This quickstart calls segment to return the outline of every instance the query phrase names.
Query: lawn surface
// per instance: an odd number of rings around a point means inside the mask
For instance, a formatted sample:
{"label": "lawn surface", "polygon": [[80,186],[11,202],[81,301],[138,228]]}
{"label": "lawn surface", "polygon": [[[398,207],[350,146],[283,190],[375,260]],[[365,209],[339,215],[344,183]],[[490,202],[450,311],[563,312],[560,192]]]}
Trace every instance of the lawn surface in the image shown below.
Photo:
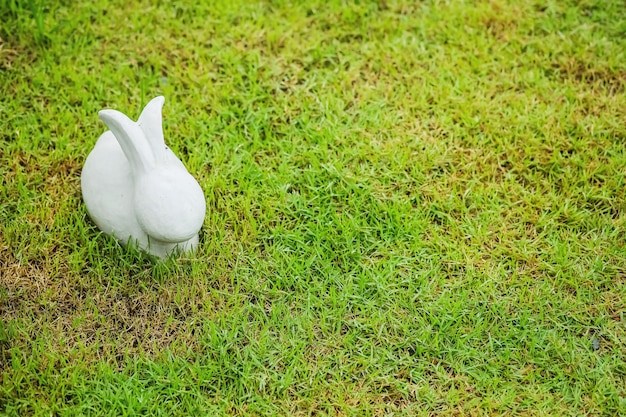
{"label": "lawn surface", "polygon": [[[0,0],[0,415],[234,415],[333,416],[438,415],[626,415],[626,4],[620,0],[556,0],[296,2],[270,1],[161,2]],[[118,245],[93,227],[81,199],[80,172],[85,158],[106,126],[97,118],[97,110],[114,107],[135,119],[149,99],[164,94],[164,137],[206,191],[207,211],[198,254],[163,264]]]}

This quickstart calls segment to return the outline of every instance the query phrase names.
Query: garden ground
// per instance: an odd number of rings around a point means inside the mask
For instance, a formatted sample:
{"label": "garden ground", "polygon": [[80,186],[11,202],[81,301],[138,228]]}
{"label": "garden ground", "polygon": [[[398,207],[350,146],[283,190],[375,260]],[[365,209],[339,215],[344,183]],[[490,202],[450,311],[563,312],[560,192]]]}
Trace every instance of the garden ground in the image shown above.
{"label": "garden ground", "polygon": [[[626,415],[626,18],[626,5],[619,0],[361,1],[275,1],[157,2],[0,0],[0,413],[7,415],[290,415]],[[164,137],[206,191],[207,211],[198,254],[159,263],[100,234],[88,217],[80,196],[80,168],[104,127],[97,110],[114,107],[135,119],[148,100],[164,94]]]}

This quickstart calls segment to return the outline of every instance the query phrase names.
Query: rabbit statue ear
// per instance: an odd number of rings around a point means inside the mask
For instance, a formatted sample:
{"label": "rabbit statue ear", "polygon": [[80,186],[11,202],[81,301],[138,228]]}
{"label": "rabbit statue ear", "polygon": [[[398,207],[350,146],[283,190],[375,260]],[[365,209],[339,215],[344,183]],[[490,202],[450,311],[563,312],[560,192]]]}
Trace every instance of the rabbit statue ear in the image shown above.
{"label": "rabbit statue ear", "polygon": [[144,108],[139,118],[137,123],[143,132],[152,150],[152,152],[156,161],[162,161],[165,157],[166,153],[165,152],[166,147],[164,142],[164,138],[162,126],[162,109],[164,102],[164,96],[158,96],[150,101]]}
{"label": "rabbit statue ear", "polygon": [[120,145],[132,168],[136,172],[145,172],[155,165],[155,161],[154,154],[145,136],[144,132],[139,125],[120,112],[115,110],[101,110],[98,114],[100,118],[110,129]]}

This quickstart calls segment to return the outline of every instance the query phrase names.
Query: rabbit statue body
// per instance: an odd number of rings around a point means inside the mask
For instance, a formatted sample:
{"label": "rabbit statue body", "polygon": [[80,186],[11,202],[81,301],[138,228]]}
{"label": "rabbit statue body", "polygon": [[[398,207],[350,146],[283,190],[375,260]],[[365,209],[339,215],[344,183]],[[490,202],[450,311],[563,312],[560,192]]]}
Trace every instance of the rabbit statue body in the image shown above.
{"label": "rabbit statue body", "polygon": [[82,195],[90,217],[101,231],[107,234],[112,235],[123,244],[134,244],[148,253],[164,258],[175,252],[189,252],[198,246],[198,233],[204,221],[206,205],[202,189],[178,158],[164,143],[162,124],[162,107],[165,99],[160,95],[149,102],[136,123],[117,110],[103,110],[99,112],[100,119],[111,129],[101,135],[85,162],[81,176]]}

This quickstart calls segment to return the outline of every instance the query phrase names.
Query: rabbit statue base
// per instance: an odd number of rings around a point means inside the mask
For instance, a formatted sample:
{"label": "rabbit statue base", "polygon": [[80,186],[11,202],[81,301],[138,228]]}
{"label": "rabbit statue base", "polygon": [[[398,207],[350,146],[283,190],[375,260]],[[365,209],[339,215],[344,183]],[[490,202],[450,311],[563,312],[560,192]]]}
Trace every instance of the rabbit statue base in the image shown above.
{"label": "rabbit statue base", "polygon": [[196,180],[188,173],[184,165],[164,143],[161,115],[164,97],[157,97],[147,104],[136,123],[116,110],[101,110],[99,116],[111,130],[101,135],[85,162],[81,176],[82,195],[90,217],[101,231],[114,237],[123,244],[132,244],[153,255],[163,258],[173,253],[184,253],[195,249],[198,244],[198,233],[203,223],[206,207],[203,192]]}

